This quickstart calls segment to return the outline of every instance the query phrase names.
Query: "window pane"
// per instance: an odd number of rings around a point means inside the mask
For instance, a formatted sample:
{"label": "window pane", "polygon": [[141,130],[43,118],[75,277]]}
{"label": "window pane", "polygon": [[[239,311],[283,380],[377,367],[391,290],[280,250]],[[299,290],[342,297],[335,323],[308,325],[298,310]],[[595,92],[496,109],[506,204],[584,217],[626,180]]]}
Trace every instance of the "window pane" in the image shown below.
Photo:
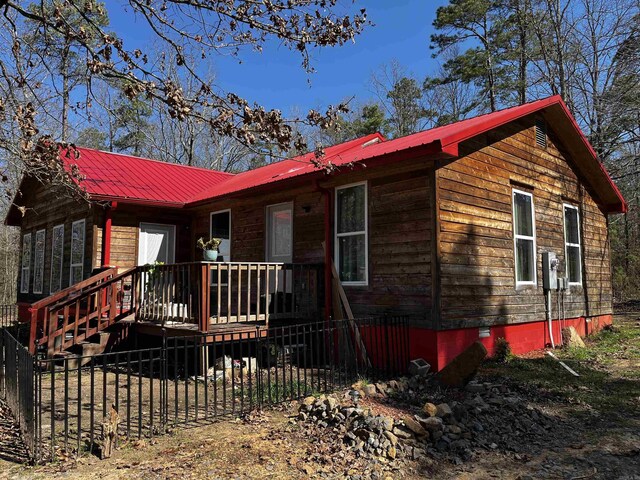
{"label": "window pane", "polygon": [[337,214],[338,218],[337,225],[337,233],[344,233],[365,231],[365,184],[337,190]]}
{"label": "window pane", "polygon": [[532,282],[534,278],[535,258],[533,248],[533,241],[524,239],[516,239],[516,278],[518,282]]}
{"label": "window pane", "polygon": [[272,232],[271,247],[273,256],[286,256],[291,255],[292,251],[291,245],[292,233],[292,213],[290,209],[285,209],[272,212],[271,224]]}
{"label": "window pane", "polygon": [[231,261],[230,248],[230,236],[231,232],[230,228],[231,220],[231,211],[215,213],[211,215],[211,230],[210,234],[212,238],[220,238],[222,241],[218,248],[218,261]]}
{"label": "window pane", "polygon": [[73,266],[75,267],[71,267],[71,283],[72,285],[79,282],[83,280],[83,270],[82,266]]}
{"label": "window pane", "polygon": [[339,272],[341,281],[352,282],[365,282],[366,277],[365,234],[360,234],[338,238],[339,246]]}
{"label": "window pane", "polygon": [[61,289],[62,262],[64,234],[64,229],[61,225],[57,227],[54,227],[52,237],[52,249],[51,272],[51,283],[50,288],[51,294]]}
{"label": "window pane", "polygon": [[211,215],[211,236],[215,238],[228,239],[230,238],[230,212],[222,212],[215,214]]}
{"label": "window pane", "polygon": [[569,282],[574,283],[581,283],[581,270],[580,249],[579,247],[567,246],[567,270]]}
{"label": "window pane", "polygon": [[23,236],[22,264],[22,268],[29,268],[31,260],[31,233]]}
{"label": "window pane", "polygon": [[42,293],[43,289],[44,262],[45,242],[45,231],[41,230],[36,233],[34,264],[34,287],[33,289],[34,293]]}
{"label": "window pane", "polygon": [[565,237],[567,243],[579,244],[578,215],[578,211],[573,208],[565,207],[564,211],[565,215]]}
{"label": "window pane", "polygon": [[81,221],[73,224],[72,227],[71,260],[71,264],[82,264],[83,258],[84,249],[85,229],[85,222]]}
{"label": "window pane", "polygon": [[20,292],[23,293],[28,293],[29,291],[29,279],[30,273],[29,269],[24,269],[22,270],[21,281],[21,288]]}
{"label": "window pane", "polygon": [[516,235],[533,236],[532,209],[532,199],[530,196],[514,192],[514,210]]}
{"label": "window pane", "polygon": [[21,275],[20,288],[21,293],[29,293],[30,276],[31,256],[31,234],[27,234],[23,236],[22,257]]}

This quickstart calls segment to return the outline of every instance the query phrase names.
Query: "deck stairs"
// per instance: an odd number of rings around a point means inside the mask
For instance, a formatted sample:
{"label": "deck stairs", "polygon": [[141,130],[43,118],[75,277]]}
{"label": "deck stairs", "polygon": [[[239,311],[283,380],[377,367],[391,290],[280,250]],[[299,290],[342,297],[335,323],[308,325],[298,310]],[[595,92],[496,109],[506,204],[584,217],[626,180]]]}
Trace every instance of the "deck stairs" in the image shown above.
{"label": "deck stairs", "polygon": [[129,322],[122,322],[133,318],[136,308],[136,296],[132,294],[138,280],[139,266],[120,273],[114,268],[108,268],[85,280],[30,305],[30,325],[29,350],[42,358],[77,357],[81,364],[87,363],[93,355],[105,352],[124,339]]}

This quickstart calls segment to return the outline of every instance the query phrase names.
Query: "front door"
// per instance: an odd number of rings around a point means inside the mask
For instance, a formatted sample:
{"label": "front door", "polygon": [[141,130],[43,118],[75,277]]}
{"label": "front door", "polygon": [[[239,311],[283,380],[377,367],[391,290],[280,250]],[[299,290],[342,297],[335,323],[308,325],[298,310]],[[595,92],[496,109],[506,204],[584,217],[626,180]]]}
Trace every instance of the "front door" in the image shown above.
{"label": "front door", "polygon": [[[283,204],[272,205],[267,207],[267,230],[266,261],[271,262],[292,263],[293,257],[293,207],[292,203],[281,203]],[[285,285],[285,279],[281,270],[277,278],[278,291],[283,291],[282,285]],[[287,292],[291,292],[291,280],[292,282],[291,270],[288,270],[286,278]],[[276,278],[271,277],[269,283],[269,288],[270,292],[276,291]]]}
{"label": "front door", "polygon": [[175,262],[175,226],[173,225],[146,223],[140,223],[140,230],[138,256],[138,265],[154,264],[155,263],[171,264]]}

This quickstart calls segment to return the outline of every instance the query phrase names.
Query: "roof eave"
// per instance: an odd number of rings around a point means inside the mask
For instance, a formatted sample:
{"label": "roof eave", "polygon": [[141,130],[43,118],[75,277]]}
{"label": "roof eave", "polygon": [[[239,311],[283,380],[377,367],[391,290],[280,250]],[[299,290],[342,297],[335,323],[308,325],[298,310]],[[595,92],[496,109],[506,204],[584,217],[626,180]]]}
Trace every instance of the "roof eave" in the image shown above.
{"label": "roof eave", "polygon": [[159,207],[182,208],[186,206],[186,202],[173,202],[156,200],[152,200],[118,196],[102,195],[96,195],[89,193],[91,201],[99,202],[106,201],[104,202],[116,201],[121,204],[127,204],[145,206]]}

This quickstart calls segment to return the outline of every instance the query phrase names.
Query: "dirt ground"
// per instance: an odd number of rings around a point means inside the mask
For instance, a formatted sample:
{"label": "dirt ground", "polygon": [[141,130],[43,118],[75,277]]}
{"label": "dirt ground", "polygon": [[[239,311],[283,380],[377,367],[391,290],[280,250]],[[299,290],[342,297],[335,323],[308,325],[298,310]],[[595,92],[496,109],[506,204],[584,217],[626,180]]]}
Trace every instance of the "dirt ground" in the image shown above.
{"label": "dirt ground", "polygon": [[[36,467],[20,465],[23,453],[11,440],[10,424],[5,419],[0,424],[0,478],[99,478],[108,479],[131,478],[275,478],[349,478],[521,479],[640,479],[640,310],[616,316],[616,328],[588,339],[586,349],[558,351],[556,355],[581,375],[577,378],[572,376],[557,363],[540,352],[521,358],[511,358],[506,363],[486,362],[479,373],[480,380],[505,382],[524,396],[529,404],[562,421],[563,426],[540,438],[533,438],[525,453],[515,453],[523,449],[476,449],[472,459],[459,464],[446,457],[396,461],[363,459],[346,449],[331,429],[311,428],[290,421],[295,405],[283,405],[281,409],[255,413],[243,418],[187,429],[176,429],[172,433],[150,440],[121,444],[112,458],[101,461],[91,455]],[[368,405],[373,409],[392,415],[399,407],[389,399],[368,400]]]}

